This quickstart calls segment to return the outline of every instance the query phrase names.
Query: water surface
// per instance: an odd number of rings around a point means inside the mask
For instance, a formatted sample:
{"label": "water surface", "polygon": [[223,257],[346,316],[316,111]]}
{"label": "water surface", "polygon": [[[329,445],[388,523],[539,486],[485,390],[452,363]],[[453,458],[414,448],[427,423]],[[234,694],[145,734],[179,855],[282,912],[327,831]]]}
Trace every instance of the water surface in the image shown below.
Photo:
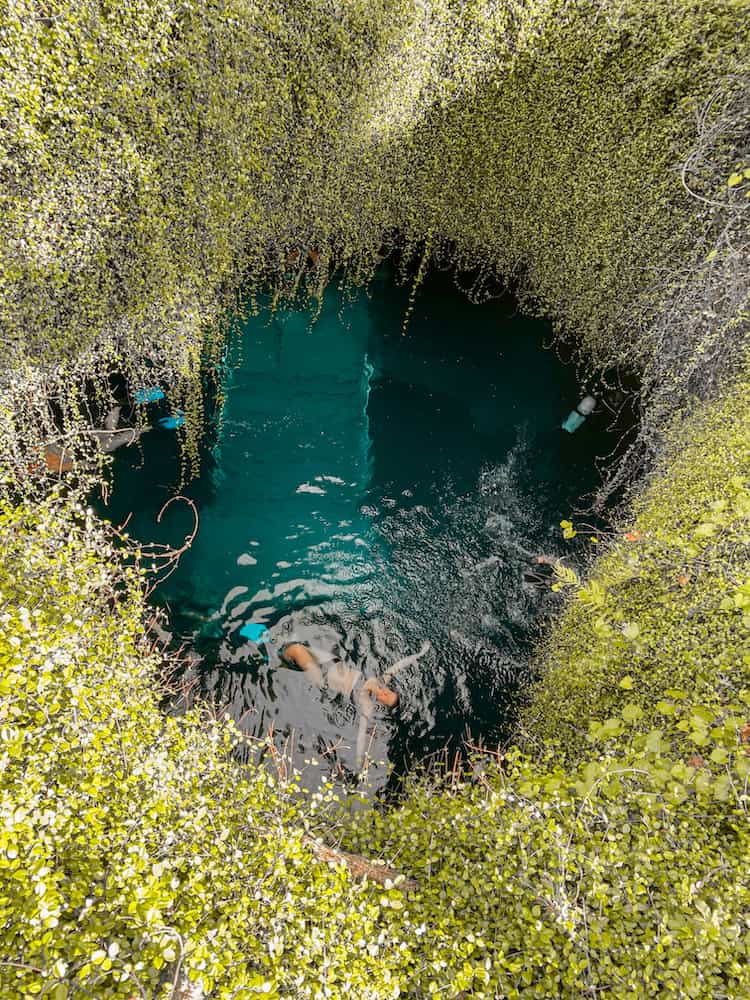
{"label": "water surface", "polygon": [[[277,650],[286,641],[306,641],[322,658],[337,657],[370,677],[429,641],[433,649],[395,681],[402,703],[394,715],[379,710],[367,731],[369,756],[403,767],[406,760],[459,741],[466,734],[492,742],[501,738],[528,675],[527,656],[548,594],[522,582],[532,554],[563,552],[558,522],[597,481],[594,456],[610,448],[601,419],[591,421],[572,437],[561,430],[560,422],[581,395],[574,376],[544,344],[551,334],[546,324],[517,314],[512,300],[471,306],[446,277],[428,280],[406,334],[402,330],[406,293],[383,277],[366,296],[345,297],[331,288],[315,326],[302,311],[250,318],[229,348],[223,380],[224,403],[209,437],[202,477],[185,491],[198,505],[201,525],[195,544],[156,596],[169,607],[176,638],[186,638],[200,657],[197,674],[199,690],[225,707],[247,732],[261,735],[271,730],[302,759],[314,756],[341,773],[356,772],[353,746],[359,719],[352,700],[319,690],[280,663]],[[179,473],[174,434],[156,428],[143,438],[143,449],[119,452],[110,515],[117,522],[132,510],[131,535],[179,542],[189,522],[186,512],[172,509],[157,529],[155,515],[174,490]],[[259,646],[239,635],[248,622],[266,623],[273,643]]]}

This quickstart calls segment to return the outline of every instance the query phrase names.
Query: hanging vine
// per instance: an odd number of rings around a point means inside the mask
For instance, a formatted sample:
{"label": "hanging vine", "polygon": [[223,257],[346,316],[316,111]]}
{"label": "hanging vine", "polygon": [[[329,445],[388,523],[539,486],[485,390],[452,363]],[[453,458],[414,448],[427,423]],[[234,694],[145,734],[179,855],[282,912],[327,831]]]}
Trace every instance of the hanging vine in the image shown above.
{"label": "hanging vine", "polygon": [[212,0],[199,6],[171,0],[115,8],[104,0],[54,0],[40,13],[36,0],[13,0],[0,15],[0,382],[2,392],[0,470],[15,490],[45,487],[32,473],[48,445],[65,439],[76,471],[97,461],[90,434],[110,406],[132,404],[138,388],[157,384],[184,415],[185,476],[196,472],[202,423],[201,366],[220,357],[224,323],[242,287],[246,301],[269,289],[274,303],[319,303],[332,275],[367,285],[385,254],[398,249],[403,280],[415,286],[431,265],[472,271],[471,297],[479,299],[510,283],[527,309],[549,315],[587,372],[619,368],[643,375],[643,433],[604,488],[632,478],[659,446],[661,429],[697,395],[718,390],[745,340],[748,311],[737,291],[745,286],[748,44],[742,4],[664,0],[652,5],[588,0],[428,0],[275,0],[261,7],[244,0]]}

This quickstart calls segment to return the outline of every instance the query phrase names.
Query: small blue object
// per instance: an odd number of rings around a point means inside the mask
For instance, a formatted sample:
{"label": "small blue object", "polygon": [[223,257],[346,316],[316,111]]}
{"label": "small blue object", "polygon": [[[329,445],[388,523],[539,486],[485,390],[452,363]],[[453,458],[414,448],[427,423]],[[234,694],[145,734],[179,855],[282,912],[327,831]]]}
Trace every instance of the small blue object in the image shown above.
{"label": "small blue object", "polygon": [[582,415],[576,410],[572,410],[562,425],[562,429],[572,434],[585,422],[586,417]]}
{"label": "small blue object", "polygon": [[250,623],[243,626],[239,631],[239,635],[256,643],[266,641],[270,634],[266,626],[261,623]]}
{"label": "small blue object", "polygon": [[165,398],[164,392],[159,387],[149,387],[135,390],[133,395],[136,403],[143,404],[155,402]]}
{"label": "small blue object", "polygon": [[164,417],[159,420],[159,425],[163,428],[169,430],[173,430],[183,426],[185,423],[185,417],[183,411],[178,411],[173,415]]}

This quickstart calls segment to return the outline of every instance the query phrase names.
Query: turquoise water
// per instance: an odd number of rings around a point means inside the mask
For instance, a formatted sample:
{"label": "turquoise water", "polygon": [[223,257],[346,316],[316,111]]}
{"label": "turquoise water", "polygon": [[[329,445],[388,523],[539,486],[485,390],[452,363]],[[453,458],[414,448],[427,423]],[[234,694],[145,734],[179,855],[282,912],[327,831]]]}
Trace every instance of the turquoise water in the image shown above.
{"label": "turquoise water", "polygon": [[[306,641],[322,660],[336,656],[369,677],[430,641],[433,649],[396,679],[401,705],[393,716],[380,709],[366,727],[369,755],[403,768],[408,761],[458,741],[466,734],[492,742],[501,738],[528,676],[527,656],[550,595],[522,581],[531,555],[563,553],[559,522],[597,481],[594,458],[611,447],[600,416],[571,436],[560,430],[561,421],[582,394],[573,373],[544,347],[547,324],[518,315],[510,301],[471,306],[445,277],[428,280],[406,335],[402,331],[406,293],[383,277],[369,294],[346,298],[331,289],[315,326],[303,312],[247,320],[229,350],[223,376],[224,404],[207,439],[202,477],[185,491],[200,508],[200,531],[176,572],[155,595],[171,611],[175,642],[186,640],[195,653],[194,687],[227,709],[250,734],[273,733],[302,759],[315,755],[340,773],[358,770],[353,750],[360,720],[352,700],[320,690],[280,663],[276,650],[286,641]],[[190,521],[186,511],[172,507],[159,528],[154,521],[161,504],[174,492],[179,473],[174,434],[156,428],[144,437],[142,453],[133,448],[118,452],[109,517],[118,522],[132,510],[131,535],[179,543]],[[238,634],[248,622],[266,623],[274,643],[261,648]]]}

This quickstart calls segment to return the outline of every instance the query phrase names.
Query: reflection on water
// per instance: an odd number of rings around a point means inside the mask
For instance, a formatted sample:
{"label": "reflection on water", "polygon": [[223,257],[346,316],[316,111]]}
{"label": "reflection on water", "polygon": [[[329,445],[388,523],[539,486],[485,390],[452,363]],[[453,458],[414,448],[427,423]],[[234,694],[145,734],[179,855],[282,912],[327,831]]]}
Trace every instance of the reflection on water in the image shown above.
{"label": "reflection on water", "polygon": [[[202,479],[189,490],[201,510],[198,540],[159,595],[170,607],[176,632],[189,636],[200,659],[197,675],[201,692],[217,700],[251,734],[273,732],[303,758],[321,754],[341,772],[355,772],[354,748],[359,721],[354,699],[311,684],[305,674],[285,668],[278,655],[285,642],[307,642],[322,662],[338,659],[370,677],[431,641],[431,651],[396,677],[400,706],[391,715],[379,705],[366,727],[370,757],[398,765],[459,738],[465,730],[491,741],[500,738],[527,674],[526,660],[544,595],[521,582],[532,554],[559,550],[559,520],[596,479],[592,458],[603,432],[587,425],[574,437],[560,431],[560,422],[580,393],[571,373],[540,347],[546,326],[511,314],[507,303],[471,307],[446,282],[429,282],[407,336],[401,334],[404,294],[386,285],[345,305],[331,292],[313,330],[300,312],[250,320],[229,356],[224,387],[225,402]],[[133,536],[176,541],[183,527],[177,516],[160,537],[152,520],[174,483],[174,438],[156,430],[145,439],[143,467],[128,451],[118,456],[112,519],[134,508]],[[255,643],[240,633],[250,623],[265,623],[270,641]]]}

